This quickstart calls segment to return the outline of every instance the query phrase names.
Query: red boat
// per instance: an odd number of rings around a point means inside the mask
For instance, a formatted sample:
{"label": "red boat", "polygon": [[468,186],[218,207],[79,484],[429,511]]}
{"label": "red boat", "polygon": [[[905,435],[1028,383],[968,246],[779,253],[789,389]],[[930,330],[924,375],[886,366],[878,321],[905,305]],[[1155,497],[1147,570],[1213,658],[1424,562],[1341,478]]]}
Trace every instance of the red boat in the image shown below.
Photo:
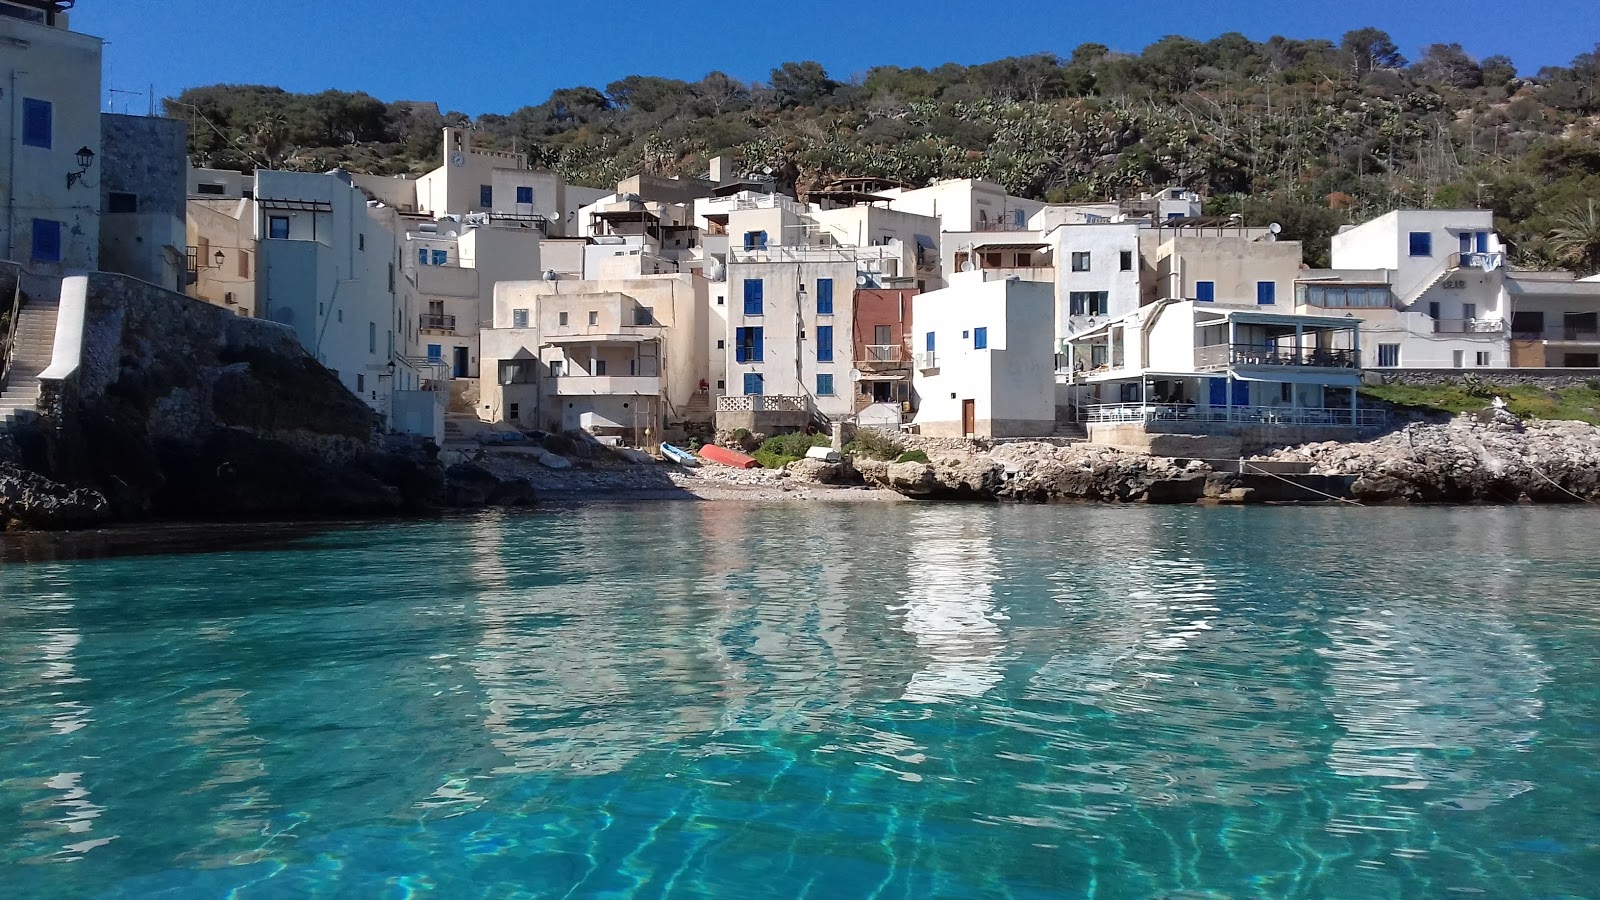
{"label": "red boat", "polygon": [[707,461],[742,469],[760,468],[760,464],[752,457],[745,454],[718,446],[707,444],[698,451],[700,456]]}

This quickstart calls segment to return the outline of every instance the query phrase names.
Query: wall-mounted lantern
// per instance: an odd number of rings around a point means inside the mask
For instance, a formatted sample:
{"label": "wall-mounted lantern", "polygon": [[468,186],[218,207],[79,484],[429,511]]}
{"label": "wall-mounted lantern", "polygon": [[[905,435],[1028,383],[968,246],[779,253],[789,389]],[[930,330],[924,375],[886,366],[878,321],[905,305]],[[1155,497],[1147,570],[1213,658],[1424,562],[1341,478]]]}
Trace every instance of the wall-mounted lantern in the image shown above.
{"label": "wall-mounted lantern", "polygon": [[86,145],[77,152],[76,159],[80,168],[78,172],[69,172],[66,177],[68,190],[83,180],[94,159],[95,153]]}

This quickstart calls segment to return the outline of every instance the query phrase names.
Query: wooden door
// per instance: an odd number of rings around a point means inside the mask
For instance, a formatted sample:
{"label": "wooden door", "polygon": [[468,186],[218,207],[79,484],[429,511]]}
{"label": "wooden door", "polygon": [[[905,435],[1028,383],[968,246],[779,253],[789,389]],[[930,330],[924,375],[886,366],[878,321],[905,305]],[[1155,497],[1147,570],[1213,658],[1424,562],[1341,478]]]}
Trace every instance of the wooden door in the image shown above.
{"label": "wooden door", "polygon": [[976,435],[976,421],[975,400],[962,400],[962,429],[964,435]]}

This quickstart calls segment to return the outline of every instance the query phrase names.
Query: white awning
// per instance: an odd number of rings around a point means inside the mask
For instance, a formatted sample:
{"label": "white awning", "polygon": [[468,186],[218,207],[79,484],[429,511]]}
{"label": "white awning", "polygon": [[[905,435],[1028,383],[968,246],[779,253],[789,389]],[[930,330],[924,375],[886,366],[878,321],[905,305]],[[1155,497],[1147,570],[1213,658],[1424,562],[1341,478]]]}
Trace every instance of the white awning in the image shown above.
{"label": "white awning", "polygon": [[[1319,384],[1332,387],[1355,387],[1362,384],[1361,376],[1358,371],[1349,369],[1281,368],[1268,373],[1244,372],[1235,369],[1231,374],[1236,380],[1276,383],[1309,384]],[[1219,373],[1209,377],[1221,377]]]}

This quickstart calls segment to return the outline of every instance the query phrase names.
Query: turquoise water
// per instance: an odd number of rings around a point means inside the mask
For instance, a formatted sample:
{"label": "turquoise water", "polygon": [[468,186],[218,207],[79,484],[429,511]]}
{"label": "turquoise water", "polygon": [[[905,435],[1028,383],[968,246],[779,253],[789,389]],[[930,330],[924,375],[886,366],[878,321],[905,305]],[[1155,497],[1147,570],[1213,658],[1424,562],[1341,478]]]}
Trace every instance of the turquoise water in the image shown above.
{"label": "turquoise water", "polygon": [[1590,509],[1247,509],[871,505],[792,507],[679,503],[298,532],[160,531],[103,539],[0,544],[0,897],[817,897],[1280,897],[1600,897],[1600,521]]}

